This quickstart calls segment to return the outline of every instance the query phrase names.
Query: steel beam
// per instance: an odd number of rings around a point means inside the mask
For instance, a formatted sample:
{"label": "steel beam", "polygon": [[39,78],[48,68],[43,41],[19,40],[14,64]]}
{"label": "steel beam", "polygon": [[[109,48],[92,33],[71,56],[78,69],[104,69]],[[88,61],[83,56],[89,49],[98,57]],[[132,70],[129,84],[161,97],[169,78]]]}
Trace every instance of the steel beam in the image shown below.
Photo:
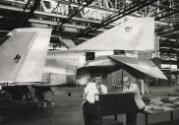
{"label": "steel beam", "polygon": [[[40,11],[35,11],[34,13],[35,15],[44,16],[57,18],[66,19],[69,17],[61,15],[60,14],[48,13]],[[77,21],[83,22],[87,22],[96,24],[100,24],[102,22],[93,20],[83,18],[75,17],[73,17],[72,20]],[[4,5],[0,5],[0,9],[4,10],[13,11],[19,12],[23,12],[23,9],[14,7],[6,6]],[[30,10],[26,9],[25,12],[26,13],[30,12]]]}
{"label": "steel beam", "polygon": [[170,39],[163,37],[159,37],[159,40],[164,41],[174,42],[178,42],[179,44],[179,40],[177,39]]}
{"label": "steel beam", "polygon": [[78,12],[82,10],[86,7],[90,5],[94,0],[89,0],[85,3],[87,4],[82,5],[84,6],[79,7],[78,11],[76,10],[72,12],[74,13],[71,13],[68,17],[66,21],[62,21],[60,24],[60,26],[61,28],[63,24],[70,21]]}
{"label": "steel beam", "polygon": [[[56,26],[59,24],[55,21],[51,21],[36,19],[29,19],[29,22],[34,23],[48,25]],[[72,24],[64,24],[63,27],[73,28],[78,29],[86,29],[86,26],[77,25],[75,24],[76,25]]]}
{"label": "steel beam", "polygon": [[165,32],[159,35],[163,37],[169,36],[172,35],[176,34],[175,35],[179,34],[179,29],[177,30],[173,29],[175,30]]}
{"label": "steel beam", "polygon": [[[103,11],[108,12],[117,12],[117,10],[113,10],[107,9],[100,7],[90,6],[88,6],[84,8],[87,8],[94,9]],[[66,1],[62,0],[64,1],[60,0],[56,0],[59,1],[57,2],[61,4],[73,6],[80,7],[79,4],[78,4],[74,2]]]}
{"label": "steel beam", "polygon": [[164,18],[168,17],[175,14],[179,13],[179,9],[176,10],[168,13],[166,11],[166,14],[159,17],[156,17],[155,20],[160,20]]}
{"label": "steel beam", "polygon": [[172,8],[159,4],[151,4],[151,6],[162,9],[165,9],[169,11],[173,11],[178,10],[176,8]]}
{"label": "steel beam", "polygon": [[113,16],[114,17],[109,17],[109,19],[104,20],[100,25],[96,25],[92,27],[87,28],[90,30],[86,31],[88,34],[90,31],[97,30],[97,29],[109,24],[125,16],[129,15],[134,12],[140,10],[142,8],[152,4],[153,3],[157,1],[158,0],[145,0],[143,1],[138,1],[136,5],[136,3],[134,4],[129,5],[129,7],[120,12],[116,13],[118,14]]}
{"label": "steel beam", "polygon": [[[34,2],[33,6],[32,6],[30,11],[24,21],[22,25],[26,25],[26,24],[31,17],[33,16],[34,12],[40,4],[40,1],[42,0],[34,0]],[[28,4],[29,3],[30,3],[31,0],[29,0]],[[25,10],[24,11],[25,13]]]}
{"label": "steel beam", "polygon": [[176,65],[177,64],[177,60],[167,60],[159,59],[161,60],[161,64],[172,64]]}

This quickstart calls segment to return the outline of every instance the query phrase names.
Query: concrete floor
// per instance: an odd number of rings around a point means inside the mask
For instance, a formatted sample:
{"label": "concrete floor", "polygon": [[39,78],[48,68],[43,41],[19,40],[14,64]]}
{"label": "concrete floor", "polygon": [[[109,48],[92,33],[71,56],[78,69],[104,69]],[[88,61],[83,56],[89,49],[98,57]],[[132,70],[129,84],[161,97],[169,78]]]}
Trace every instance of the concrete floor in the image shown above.
{"label": "concrete floor", "polygon": [[[0,123],[0,125],[73,125],[83,125],[83,119],[81,107],[82,97],[82,89],[73,89],[67,90],[69,89],[61,90],[63,89],[58,89],[58,91],[56,91],[56,96],[51,97],[52,99],[55,103],[55,109],[41,112],[39,111],[28,111],[23,114],[24,115],[20,114],[17,110],[15,118],[9,118],[8,120],[4,120],[4,121]],[[68,93],[70,91],[71,91],[71,95],[69,98]]]}
{"label": "concrete floor", "polygon": [[[0,125],[83,125],[83,119],[81,106],[82,98],[82,93],[83,89],[81,88],[73,88],[69,89],[55,88],[56,96],[54,96],[50,95],[49,97],[54,101],[56,105],[54,110],[45,111],[45,112],[36,111],[24,112],[24,114],[23,115],[18,112],[17,110],[16,115],[16,116],[5,121],[0,123]],[[153,95],[166,95],[171,92],[172,92],[174,88],[172,87],[153,87],[149,89],[151,90]],[[68,92],[71,92],[71,96],[68,96]]]}

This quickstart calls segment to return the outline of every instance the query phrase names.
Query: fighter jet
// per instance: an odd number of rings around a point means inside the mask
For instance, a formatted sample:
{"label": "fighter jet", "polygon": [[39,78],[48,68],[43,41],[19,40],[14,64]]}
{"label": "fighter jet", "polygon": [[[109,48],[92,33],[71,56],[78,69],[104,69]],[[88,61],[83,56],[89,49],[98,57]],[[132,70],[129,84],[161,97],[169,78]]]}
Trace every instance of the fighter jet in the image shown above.
{"label": "fighter jet", "polygon": [[47,55],[47,52],[51,33],[50,29],[27,28],[17,29],[9,33],[7,37],[1,41],[0,48],[0,85],[4,91],[7,91],[9,95],[7,96],[14,100],[28,100],[34,98],[38,98],[39,101],[43,101],[44,97],[43,92],[47,90],[52,86],[75,85],[85,85],[88,79],[95,73],[100,73],[113,76],[113,72],[120,70],[124,68],[127,70],[134,71],[133,75],[136,74],[136,71],[154,78],[166,79],[165,75],[161,72],[157,66],[149,59],[152,58],[152,53],[155,52],[154,31],[154,20],[150,18],[144,18],[140,19],[135,19],[129,20],[93,38],[86,42],[74,47],[67,50],[61,51],[49,51]]}

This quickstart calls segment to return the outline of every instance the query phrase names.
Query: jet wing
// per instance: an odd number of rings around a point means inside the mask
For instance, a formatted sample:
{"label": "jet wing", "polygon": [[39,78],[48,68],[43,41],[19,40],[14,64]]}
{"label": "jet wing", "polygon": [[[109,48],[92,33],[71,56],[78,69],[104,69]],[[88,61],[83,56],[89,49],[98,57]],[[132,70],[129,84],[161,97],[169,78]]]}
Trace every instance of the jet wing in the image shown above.
{"label": "jet wing", "polygon": [[113,56],[109,56],[110,59],[111,57],[111,59],[116,61],[117,62],[121,63],[125,66],[131,67],[132,68],[142,73],[152,77],[154,78],[163,79],[167,80],[167,78],[163,73],[157,66],[157,65],[150,60],[148,59],[143,59],[132,57],[127,57]]}
{"label": "jet wing", "polygon": [[[138,58],[134,57],[126,57],[122,56],[112,55],[113,56],[108,56],[108,60],[107,58],[105,59],[96,60],[89,62],[81,68],[91,68],[90,70],[94,69],[94,71],[99,72],[99,68],[103,74],[106,68],[111,69],[111,70],[107,70],[108,72],[112,70],[112,71],[115,71],[116,69],[117,68],[120,69],[122,65],[127,66],[135,70],[152,77],[154,78],[163,79],[167,79],[167,78],[160,70],[151,60],[147,59]],[[112,69],[112,66],[117,67]],[[101,66],[101,70],[100,68]]]}

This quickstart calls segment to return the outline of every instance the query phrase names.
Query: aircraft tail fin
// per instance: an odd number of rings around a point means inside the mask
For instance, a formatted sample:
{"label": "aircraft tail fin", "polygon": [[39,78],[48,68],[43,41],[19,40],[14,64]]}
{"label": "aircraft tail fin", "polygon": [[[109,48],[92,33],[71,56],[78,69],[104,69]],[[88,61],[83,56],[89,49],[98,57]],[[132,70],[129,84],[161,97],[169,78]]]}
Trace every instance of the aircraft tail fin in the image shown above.
{"label": "aircraft tail fin", "polygon": [[41,81],[42,78],[41,78],[45,61],[46,54],[48,49],[49,41],[50,41],[51,29],[28,28],[19,28],[21,29],[16,29],[11,32],[10,34],[11,36],[0,45],[0,82],[29,82],[36,82]]}

